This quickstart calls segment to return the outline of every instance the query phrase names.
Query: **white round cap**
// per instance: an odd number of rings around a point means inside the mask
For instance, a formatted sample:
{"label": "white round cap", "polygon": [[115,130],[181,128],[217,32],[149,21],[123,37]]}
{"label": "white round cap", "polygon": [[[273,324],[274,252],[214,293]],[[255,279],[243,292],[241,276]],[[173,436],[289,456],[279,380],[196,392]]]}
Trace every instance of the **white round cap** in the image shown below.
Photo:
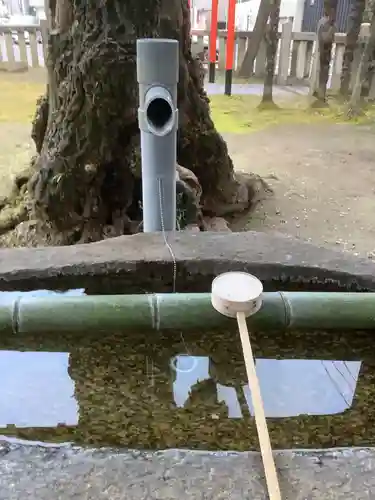
{"label": "white round cap", "polygon": [[241,312],[248,316],[252,315],[258,311],[262,304],[262,298],[263,286],[260,280],[253,275],[243,272],[228,272],[220,275],[213,280],[211,292],[211,301],[214,308],[223,315],[230,317],[236,317],[237,313]]}

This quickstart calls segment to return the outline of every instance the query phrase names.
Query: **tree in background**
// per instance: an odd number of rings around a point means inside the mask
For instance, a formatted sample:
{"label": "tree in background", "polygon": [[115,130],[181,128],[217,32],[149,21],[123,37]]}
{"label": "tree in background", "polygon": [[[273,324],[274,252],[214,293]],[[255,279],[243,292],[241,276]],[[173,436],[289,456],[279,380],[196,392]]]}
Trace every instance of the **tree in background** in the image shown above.
{"label": "tree in background", "polygon": [[342,68],[341,78],[340,93],[344,98],[348,98],[350,94],[350,86],[352,65],[354,56],[354,52],[357,46],[360,29],[366,4],[366,0],[352,0],[348,19],[346,37],[346,42]]}
{"label": "tree in background", "polygon": [[338,0],[324,0],[324,16],[319,20],[317,28],[317,37],[319,69],[318,72],[317,87],[313,91],[313,96],[317,98],[313,105],[315,107],[326,106],[326,96],[332,50],[335,32],[335,23]]}
{"label": "tree in background", "polygon": [[239,77],[248,78],[252,76],[255,59],[258,53],[260,45],[265,35],[267,28],[267,23],[271,10],[273,0],[261,0],[260,3],[254,28],[251,35],[250,41],[238,74]]}
{"label": "tree in background", "polygon": [[375,47],[375,1],[371,5],[372,11],[370,14],[371,21],[370,26],[370,33],[365,45],[360,61],[348,107],[348,116],[351,117],[355,116],[361,113],[361,98],[363,94],[363,87],[367,80],[371,79],[373,70]]}
{"label": "tree in background", "polygon": [[265,38],[266,42],[266,68],[262,100],[260,106],[269,108],[270,107],[277,108],[277,107],[273,100],[273,87],[278,40],[278,32],[280,12],[280,0],[272,0],[269,23],[267,27]]}

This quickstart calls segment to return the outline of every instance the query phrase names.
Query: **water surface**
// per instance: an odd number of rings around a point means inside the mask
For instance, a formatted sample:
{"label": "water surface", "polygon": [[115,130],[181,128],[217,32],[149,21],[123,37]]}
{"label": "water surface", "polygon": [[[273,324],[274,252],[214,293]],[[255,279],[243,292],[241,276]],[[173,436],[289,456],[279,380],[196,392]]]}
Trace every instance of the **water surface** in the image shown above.
{"label": "water surface", "polygon": [[[100,336],[89,334],[56,334],[2,339],[0,345],[0,434],[22,438],[49,441],[73,441],[80,444],[113,445],[135,448],[161,449],[170,447],[243,450],[259,448],[238,333],[234,332],[177,332],[119,333]],[[374,332],[302,333],[258,333],[252,335],[257,367],[273,445],[277,448],[349,446],[375,445],[375,360],[372,345]]]}

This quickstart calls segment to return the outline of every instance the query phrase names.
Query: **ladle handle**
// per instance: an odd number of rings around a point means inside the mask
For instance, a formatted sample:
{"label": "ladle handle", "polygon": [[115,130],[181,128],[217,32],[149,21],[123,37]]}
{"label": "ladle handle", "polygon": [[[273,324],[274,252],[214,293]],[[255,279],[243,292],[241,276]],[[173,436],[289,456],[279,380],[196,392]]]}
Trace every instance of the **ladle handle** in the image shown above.
{"label": "ladle handle", "polygon": [[255,420],[263,463],[264,467],[268,492],[270,500],[281,500],[281,496],[277,473],[273,455],[261,394],[259,383],[256,371],[254,359],[245,317],[244,313],[237,313],[237,319],[241,340],[247,374],[255,416]]}

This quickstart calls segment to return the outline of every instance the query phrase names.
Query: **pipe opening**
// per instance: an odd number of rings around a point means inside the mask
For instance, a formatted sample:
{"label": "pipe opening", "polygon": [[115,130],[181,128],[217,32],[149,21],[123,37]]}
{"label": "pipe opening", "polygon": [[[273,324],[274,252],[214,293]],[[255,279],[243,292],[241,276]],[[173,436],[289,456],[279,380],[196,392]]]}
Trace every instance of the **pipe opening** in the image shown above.
{"label": "pipe opening", "polygon": [[147,107],[146,113],[147,119],[150,125],[157,131],[161,132],[169,124],[173,117],[173,114],[171,106],[168,101],[160,97],[156,97],[150,101]]}

